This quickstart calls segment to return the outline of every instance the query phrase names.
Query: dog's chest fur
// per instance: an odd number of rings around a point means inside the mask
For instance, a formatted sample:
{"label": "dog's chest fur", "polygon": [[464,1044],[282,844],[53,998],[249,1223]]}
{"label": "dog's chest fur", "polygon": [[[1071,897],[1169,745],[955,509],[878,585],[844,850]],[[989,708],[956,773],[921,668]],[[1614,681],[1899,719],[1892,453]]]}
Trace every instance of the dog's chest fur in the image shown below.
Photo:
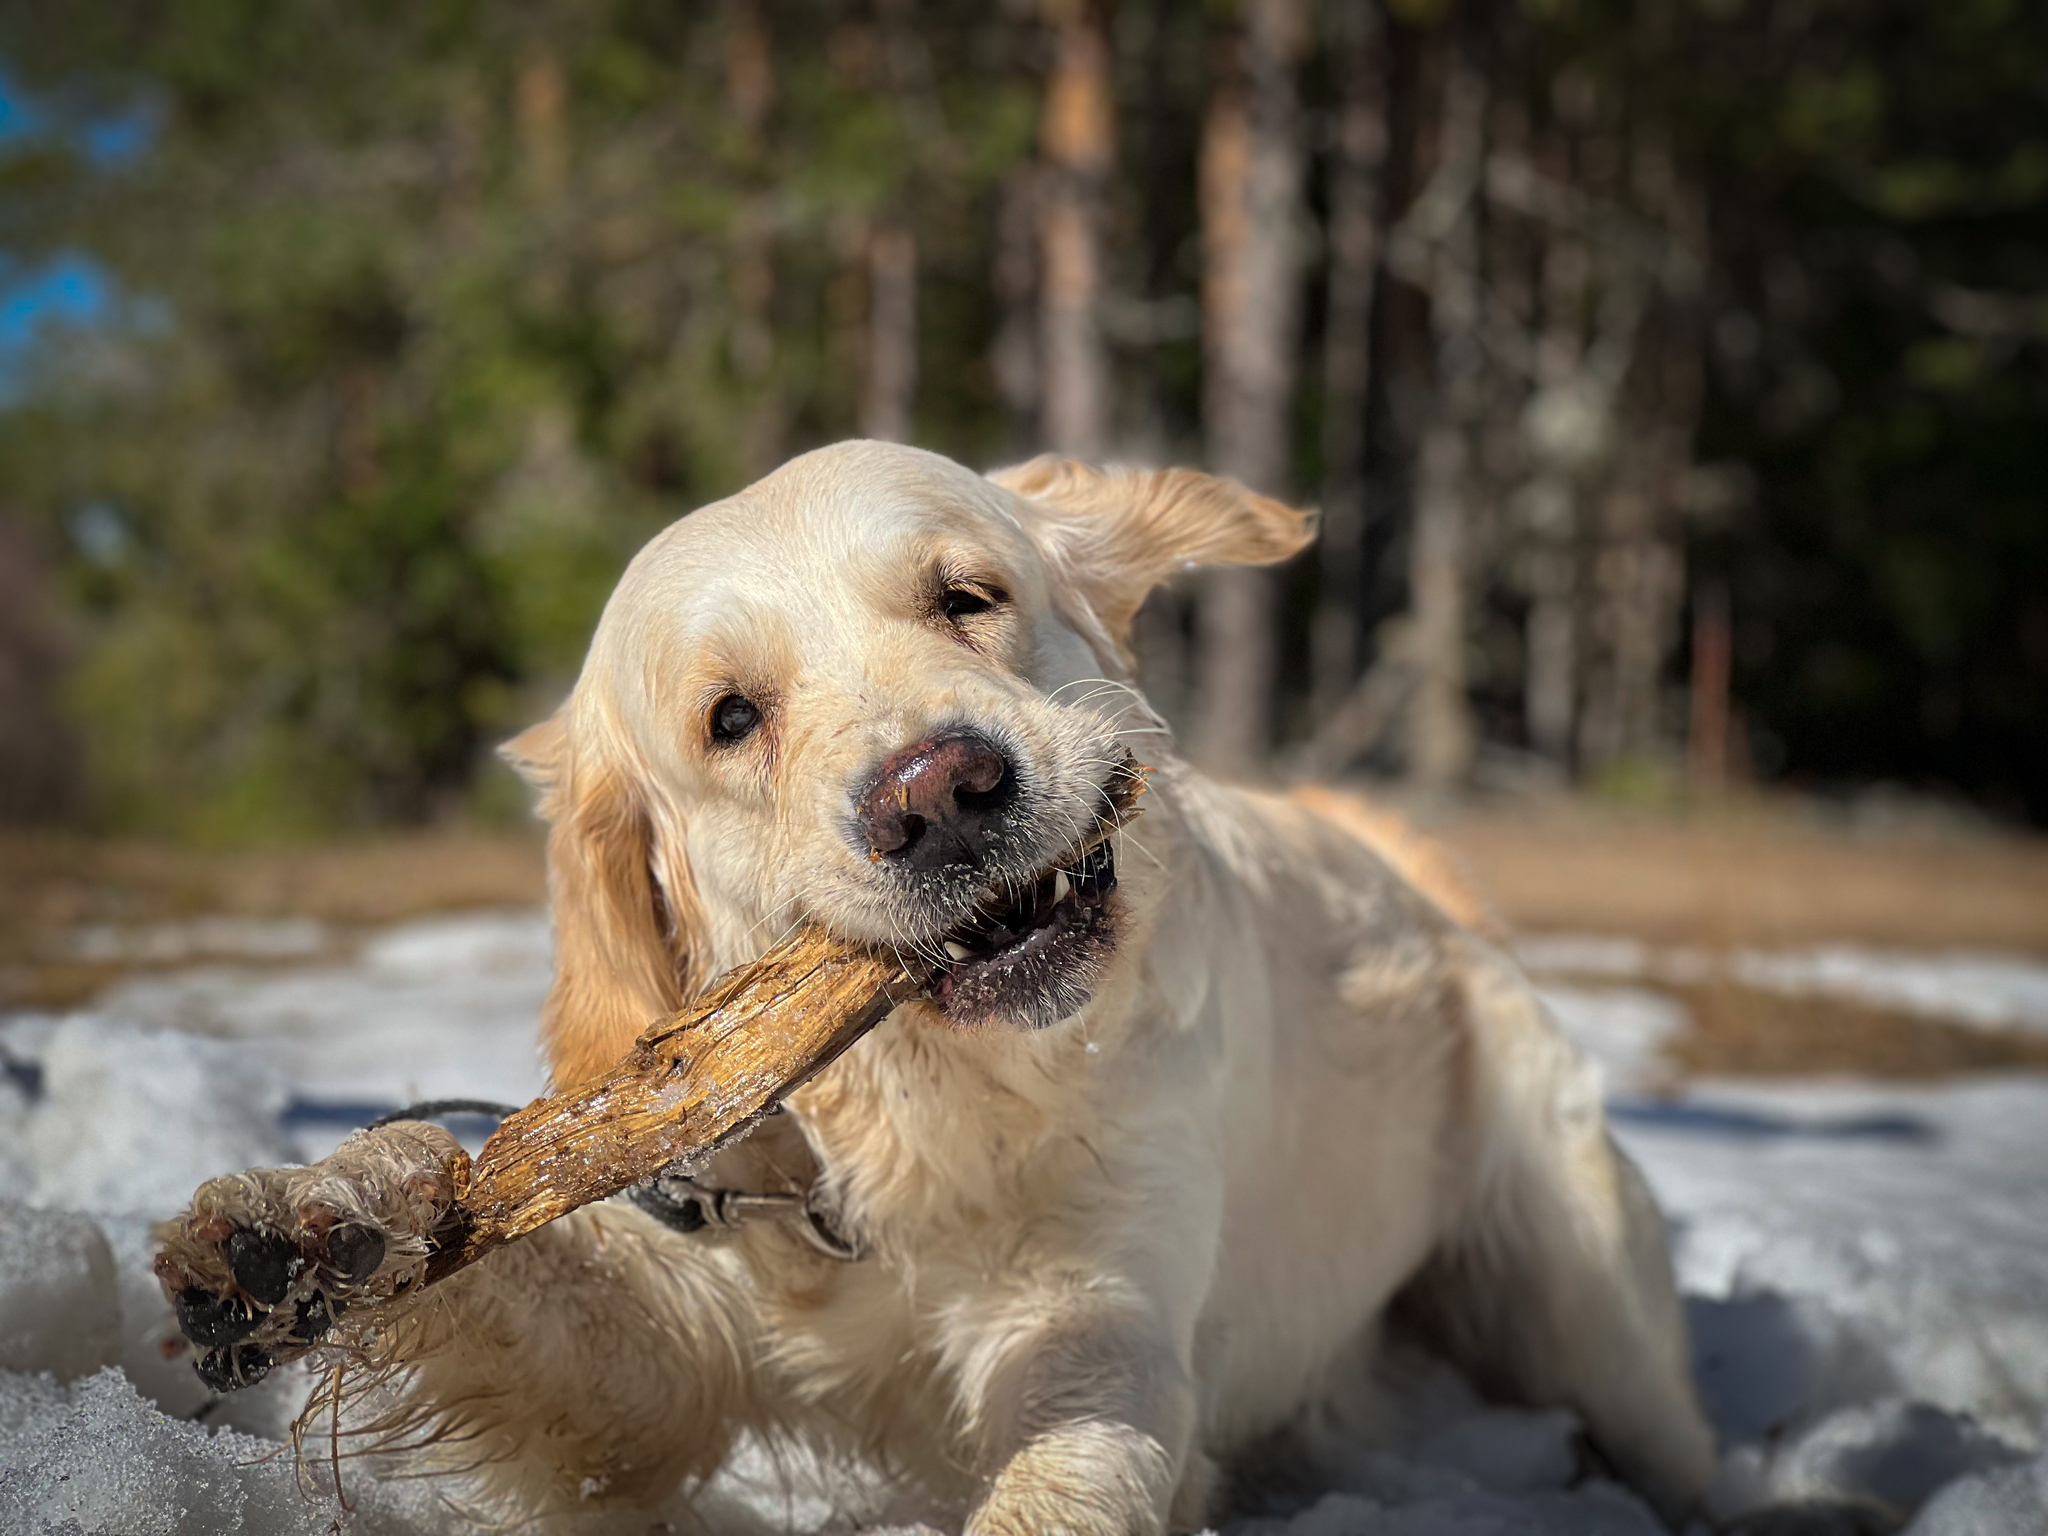
{"label": "dog's chest fur", "polygon": [[[1317,857],[1268,858],[1251,878],[1224,852],[1264,810],[1237,797],[1194,817],[1169,790],[1145,824],[1173,902],[1174,923],[1141,928],[1084,1018],[1045,1033],[963,1033],[918,1007],[903,1009],[791,1099],[792,1110],[721,1160],[713,1181],[750,1187],[815,1180],[871,1249],[860,1263],[825,1260],[785,1229],[751,1229],[736,1246],[787,1377],[871,1442],[891,1448],[942,1444],[969,1456],[974,1426],[950,1418],[945,1380],[973,1367],[964,1354],[1003,1326],[1030,1327],[1064,1288],[1088,1288],[1109,1272],[1138,1284],[1192,1350],[1206,1417],[1218,1400],[1234,1401],[1227,1439],[1287,1410],[1340,1341],[1377,1308],[1435,1234],[1400,1191],[1429,1180],[1447,1063],[1434,987],[1401,985],[1431,942],[1403,902],[1386,899],[1382,869],[1335,880]],[[1287,1256],[1356,1282],[1278,1308]],[[1402,1106],[1369,1109],[1354,1085],[1362,1078],[1397,1085]],[[1415,1138],[1353,1129],[1361,1113],[1368,1125],[1416,1128]],[[1369,1144],[1364,1166],[1324,1142]]]}

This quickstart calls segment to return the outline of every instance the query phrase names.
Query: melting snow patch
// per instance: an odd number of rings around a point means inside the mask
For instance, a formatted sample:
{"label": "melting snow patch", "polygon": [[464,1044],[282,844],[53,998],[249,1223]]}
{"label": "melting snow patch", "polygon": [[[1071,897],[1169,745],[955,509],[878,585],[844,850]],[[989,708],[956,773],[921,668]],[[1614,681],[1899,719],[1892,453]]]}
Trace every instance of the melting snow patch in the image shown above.
{"label": "melting snow patch", "polygon": [[356,963],[281,972],[211,967],[179,974],[131,979],[110,990],[97,1006],[112,1018],[231,1039],[240,1053],[282,1077],[304,1098],[349,1106],[324,1135],[301,1137],[300,1150],[307,1157],[324,1156],[347,1130],[380,1110],[427,1098],[468,1097],[521,1105],[545,1088],[536,1050],[536,1021],[551,978],[551,947],[546,917],[538,912],[480,914],[407,923],[368,941]]}
{"label": "melting snow patch", "polygon": [[[179,1207],[206,1177],[292,1156],[277,1119],[288,1098],[377,1107],[441,1094],[523,1101],[539,1089],[533,1026],[548,979],[548,929],[537,913],[411,923],[367,942],[354,962],[286,971],[222,966],[125,982],[88,1015],[0,1019],[0,1169],[43,1210],[0,1205],[0,1531],[166,1536],[292,1536],[335,1528],[354,1536],[448,1536],[476,1529],[445,1508],[440,1484],[348,1479],[358,1512],[341,1519],[323,1482],[304,1498],[278,1442],[305,1383],[286,1372],[221,1404],[204,1427],[185,1420],[205,1401],[186,1356],[166,1357],[173,1324],[148,1268],[150,1222]],[[1667,1101],[1632,1097],[1656,1086],[1659,1049],[1685,1022],[1679,1006],[1641,986],[1546,986],[1551,1009],[1618,1091],[1616,1134],[1645,1169],[1667,1212],[1696,1345],[1696,1377],[1726,1449],[1714,1509],[1728,1519],[1786,1500],[1836,1499],[1912,1522],[1909,1536],[2048,1536],[2048,1460],[2039,1460],[2048,1380],[2048,1080],[2018,1076],[1924,1088],[1708,1085]],[[1585,1473],[1573,1416],[1486,1405],[1441,1382],[1403,1402],[1399,1443],[1340,1446],[1309,1493],[1226,1526],[1224,1536],[1648,1536],[1663,1529],[1631,1493]],[[884,1512],[827,1480],[806,1496],[745,1465],[721,1480],[696,1512],[717,1531],[845,1531]],[[1660,958],[1627,941],[1561,955],[1553,940],[1551,973],[1665,981],[1700,957]],[[2026,961],[2003,992],[1954,957],[1923,973],[1962,993],[1984,985],[1976,1016],[2009,1020],[2031,1007]],[[1757,970],[1755,985],[1844,987],[1877,969],[1814,959]]]}
{"label": "melting snow patch", "polygon": [[1637,979],[1650,975],[1653,953],[1647,944],[1632,938],[1566,934],[1526,936],[1515,944],[1516,957],[1531,974]]}
{"label": "melting snow patch", "polygon": [[143,1399],[117,1370],[105,1370],[69,1388],[44,1377],[0,1375],[0,1530],[28,1533],[68,1531],[125,1536],[314,1536],[328,1528],[333,1515],[298,1491],[285,1448],[229,1432],[210,1434],[201,1426],[168,1418]]}
{"label": "melting snow patch", "polygon": [[1686,986],[1725,978],[1758,990],[1793,996],[1822,996],[1984,1028],[2048,1031],[2048,962],[2008,955],[1960,952],[1919,954],[1837,944],[1803,951],[1740,950],[1726,957],[1700,948],[1653,949],[1637,940],[1579,935],[1549,935],[1526,938],[1516,946],[1517,958],[1536,976],[1639,980]]}
{"label": "melting snow patch", "polygon": [[34,1168],[33,1203],[107,1213],[171,1214],[182,1207],[197,1184],[222,1172],[290,1160],[290,1150],[277,1125],[289,1093],[282,1078],[256,1055],[232,1045],[85,1014],[70,1017],[55,1029],[41,1053],[41,1096],[21,1122],[24,1144],[16,1149]]}
{"label": "melting snow patch", "polygon": [[1905,1012],[1951,1019],[1974,1026],[2048,1031],[2048,964],[2014,957],[1963,953],[1928,955],[1895,954],[1844,945],[1788,954],[1745,952],[1737,957],[1733,972],[1738,980],[1753,987],[1796,995],[1832,996]]}
{"label": "melting snow patch", "polygon": [[91,1373],[109,1364],[115,1355],[120,1326],[120,1307],[113,1257],[102,1232],[89,1217],[73,1213],[38,1211],[11,1201],[0,1201],[0,1370],[29,1373],[48,1372],[67,1380]]}
{"label": "melting snow patch", "polygon": [[373,970],[389,974],[433,978],[457,975],[513,974],[528,978],[537,970],[545,974],[551,963],[551,938],[548,920],[542,911],[518,911],[475,913],[416,921],[389,930],[364,944],[360,961]]}
{"label": "melting snow patch", "polygon": [[317,955],[331,942],[327,928],[315,920],[300,918],[266,920],[215,916],[177,922],[132,926],[104,923],[83,924],[64,935],[57,949],[67,958],[94,963],[144,965],[188,964],[203,960],[237,959],[274,961],[307,959]]}
{"label": "melting snow patch", "polygon": [[1606,1092],[1642,1093],[1660,1087],[1670,1079],[1662,1055],[1666,1045],[1684,1032],[1689,1021],[1686,1008],[1662,993],[1636,987],[1593,988],[1550,984],[1538,989],[1554,1021],[1581,1053],[1600,1067]]}

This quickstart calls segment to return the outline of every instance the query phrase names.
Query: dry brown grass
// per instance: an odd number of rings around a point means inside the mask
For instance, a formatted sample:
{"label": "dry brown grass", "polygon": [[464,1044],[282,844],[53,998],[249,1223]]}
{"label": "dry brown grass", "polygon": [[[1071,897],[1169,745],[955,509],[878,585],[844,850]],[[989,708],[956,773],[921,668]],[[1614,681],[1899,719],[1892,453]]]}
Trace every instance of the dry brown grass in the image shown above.
{"label": "dry brown grass", "polygon": [[[1826,828],[1785,809],[1750,805],[1689,818],[1631,813],[1572,802],[1464,812],[1434,829],[1462,858],[1475,882],[1517,931],[1629,935],[1656,944],[1710,950],[1849,942],[1923,950],[1966,948],[2048,956],[2048,840],[2017,834],[1869,836]],[[1802,1076],[1844,1074],[1922,1080],[1975,1071],[2048,1069],[2048,1037],[2024,1031],[1974,1028],[1835,998],[1788,996],[1721,984],[1664,988],[1686,1005],[1691,1024],[1668,1053],[1677,1076]]]}
{"label": "dry brown grass", "polygon": [[66,931],[90,922],[143,925],[216,914],[251,917],[313,917],[346,932],[439,911],[539,903],[546,892],[539,835],[457,829],[284,848],[211,850],[137,841],[98,840],[46,832],[0,833],[0,1005],[58,1007],[83,1002],[120,969],[65,959],[52,948]]}
{"label": "dry brown grass", "polygon": [[1476,882],[1517,930],[1624,934],[1666,944],[1775,947],[1843,940],[1917,949],[1974,948],[2048,955],[2048,840],[2022,835],[1860,836],[1819,826],[1795,814],[1755,807],[1687,818],[1625,813],[1571,802],[1465,812],[1432,829],[1462,857]]}
{"label": "dry brown grass", "polygon": [[[1850,941],[1915,949],[1970,948],[2048,955],[2048,840],[2018,835],[1867,837],[1829,829],[1782,810],[1750,806],[1692,818],[1612,811],[1578,801],[1467,810],[1434,827],[1514,930],[1615,934],[1708,949]],[[152,923],[199,915],[312,916],[347,932],[446,909],[540,903],[546,891],[537,834],[449,830],[282,849],[212,851],[31,833],[0,835],[0,1004],[58,1006],[84,1001],[117,971],[53,956],[52,938],[83,922]],[[1972,1029],[1836,1000],[1786,997],[1720,984],[1679,990],[1694,1023],[1672,1054],[1681,1073],[1755,1075],[1847,1073],[1914,1079],[2001,1068],[2048,1068],[2048,1039],[2024,1032]]]}
{"label": "dry brown grass", "polygon": [[214,913],[254,916],[308,916],[343,924],[376,924],[459,907],[535,903],[545,894],[540,837],[534,835],[456,829],[279,848],[214,850],[145,842],[96,840],[50,833],[18,832],[0,835],[0,927],[56,927],[94,920],[143,922]]}
{"label": "dry brown grass", "polygon": [[1733,986],[1673,989],[1688,1010],[1690,1025],[1672,1044],[1667,1057],[1680,1076],[1793,1077],[1851,1075],[1898,1080],[1929,1080],[1978,1071],[2048,1069],[2048,1036],[2018,1030],[1977,1028],[1833,998],[1774,994]]}

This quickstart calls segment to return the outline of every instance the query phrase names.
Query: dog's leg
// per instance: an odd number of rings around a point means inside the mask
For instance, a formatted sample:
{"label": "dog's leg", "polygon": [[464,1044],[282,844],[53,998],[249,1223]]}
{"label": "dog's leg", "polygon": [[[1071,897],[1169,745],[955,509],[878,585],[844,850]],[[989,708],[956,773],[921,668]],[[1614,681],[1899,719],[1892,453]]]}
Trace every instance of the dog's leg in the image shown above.
{"label": "dog's leg", "polygon": [[1467,966],[1465,993],[1474,1045],[1475,1180],[1458,1229],[1418,1288],[1418,1301],[1451,1350],[1480,1381],[1536,1403],[1566,1403],[1581,1412],[1601,1449],[1669,1515],[1694,1506],[1714,1469],[1713,1439],[1692,1391],[1685,1324],[1667,1254],[1664,1226],[1645,1183],[1607,1135],[1597,1077],[1558,1035],[1523,979],[1502,961],[1484,956]]}
{"label": "dog's leg", "polygon": [[1169,1328],[1141,1306],[1111,1308],[1106,1297],[1120,1288],[1099,1278],[1019,1291],[1012,1305],[978,1319],[957,1360],[964,1416],[978,1431],[986,1474],[983,1494],[966,1527],[967,1536],[1157,1536],[1184,1515],[1189,1529],[1199,1521],[1206,1492],[1206,1461],[1188,1456],[1197,1407],[1184,1343],[1176,1345]]}
{"label": "dog's leg", "polygon": [[613,1202],[576,1211],[433,1288],[424,1303],[435,1308],[422,1358],[404,1381],[399,1416],[451,1447],[448,1460],[471,1465],[489,1501],[524,1517],[546,1510],[649,1503],[718,1469],[740,1430],[763,1422],[763,1396],[756,1366],[759,1323],[745,1283],[717,1251],[676,1237],[635,1209]]}

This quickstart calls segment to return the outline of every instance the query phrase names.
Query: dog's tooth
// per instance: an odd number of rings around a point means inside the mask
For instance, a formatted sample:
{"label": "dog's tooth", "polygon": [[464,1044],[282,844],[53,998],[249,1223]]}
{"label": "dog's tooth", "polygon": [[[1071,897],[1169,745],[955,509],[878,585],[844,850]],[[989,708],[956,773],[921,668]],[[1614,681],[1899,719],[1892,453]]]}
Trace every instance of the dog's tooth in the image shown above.
{"label": "dog's tooth", "polygon": [[1066,898],[1071,889],[1069,879],[1064,869],[1055,871],[1052,895],[1053,904],[1057,904]]}
{"label": "dog's tooth", "polygon": [[943,945],[946,952],[955,962],[968,960],[971,955],[970,949],[965,945],[953,940],[946,940]]}

